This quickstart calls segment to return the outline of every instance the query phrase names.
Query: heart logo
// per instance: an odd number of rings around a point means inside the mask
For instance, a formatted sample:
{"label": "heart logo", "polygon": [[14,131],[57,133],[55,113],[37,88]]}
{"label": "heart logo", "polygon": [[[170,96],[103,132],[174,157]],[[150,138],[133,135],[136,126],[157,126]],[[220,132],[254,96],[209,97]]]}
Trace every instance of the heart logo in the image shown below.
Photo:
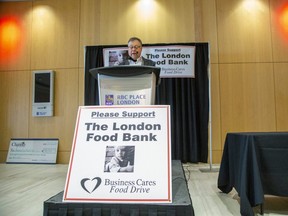
{"label": "heart logo", "polygon": [[81,180],[81,186],[86,192],[91,193],[97,189],[100,185],[102,181],[100,177],[96,177],[92,179],[88,178],[85,178]]}

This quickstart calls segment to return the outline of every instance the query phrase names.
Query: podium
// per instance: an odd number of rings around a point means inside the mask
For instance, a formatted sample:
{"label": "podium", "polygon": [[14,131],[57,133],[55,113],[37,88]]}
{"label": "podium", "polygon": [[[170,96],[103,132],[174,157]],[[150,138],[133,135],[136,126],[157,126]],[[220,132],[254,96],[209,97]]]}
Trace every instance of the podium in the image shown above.
{"label": "podium", "polygon": [[98,80],[99,97],[99,101],[100,105],[154,105],[155,101],[155,90],[156,86],[161,82],[159,77],[161,68],[149,66],[113,66],[111,67],[106,67],[94,68],[89,71],[94,78]]}
{"label": "podium", "polygon": [[[162,215],[169,216],[195,216],[181,161],[171,161],[170,134],[170,109],[162,105],[163,111],[160,110],[161,106],[150,106],[154,101],[155,88],[159,81],[160,68],[142,66],[114,66],[116,67],[97,68],[90,70],[91,75],[98,80],[99,95],[103,100],[100,105],[107,105],[107,95],[113,99],[109,105],[116,105],[120,101],[141,101],[145,97],[146,106],[141,107],[125,106],[106,107],[96,106],[95,117],[91,112],[91,107],[83,108],[76,125],[85,125],[85,122],[92,124],[97,122],[98,129],[91,129],[95,136],[102,137],[101,141],[95,138],[87,140],[87,128],[78,127],[73,143],[73,160],[68,172],[65,189],[44,203],[44,216],[65,215],[94,215],[118,215],[129,216],[133,215],[146,216]],[[111,156],[109,150],[112,141],[116,145],[123,145],[132,146],[134,150],[131,155],[135,168],[133,172],[127,173],[110,173],[105,170],[106,158]],[[100,116],[106,113],[105,109],[113,110],[113,116]],[[157,126],[151,129],[150,125]],[[137,191],[133,190],[136,186]]]}
{"label": "podium", "polygon": [[126,216],[136,215],[143,216],[154,216],[158,215],[167,216],[194,216],[194,210],[192,202],[187,185],[183,168],[180,160],[172,160],[172,176],[173,180],[172,185],[173,195],[173,199],[172,203],[163,204],[159,203],[132,203],[128,204],[124,203],[82,203],[65,203],[62,201],[63,195],[63,191],[62,191],[50,198],[44,202],[44,207],[43,216],[69,216],[73,215],[86,216],[109,216],[113,215],[117,216],[121,215]]}

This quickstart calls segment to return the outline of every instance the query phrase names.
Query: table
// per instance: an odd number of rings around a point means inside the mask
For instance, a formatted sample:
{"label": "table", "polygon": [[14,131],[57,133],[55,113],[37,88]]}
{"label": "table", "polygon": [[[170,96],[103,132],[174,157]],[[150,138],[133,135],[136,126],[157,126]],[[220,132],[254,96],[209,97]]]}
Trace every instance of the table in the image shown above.
{"label": "table", "polygon": [[241,214],[247,216],[254,215],[252,207],[264,204],[264,194],[267,194],[279,196],[288,196],[288,132],[249,132],[247,133],[228,133],[226,137],[224,149],[218,177],[218,188],[225,193],[229,193],[234,186],[240,198],[240,210]]}
{"label": "table", "polygon": [[124,216],[129,215],[133,216],[152,215],[150,216],[164,215],[175,216],[173,215],[186,216],[194,216],[194,211],[187,184],[181,162],[177,160],[172,160],[172,203],[165,203],[161,204],[155,203],[150,204],[136,203],[130,204],[110,203],[62,203],[63,191],[57,194],[44,202],[44,216],[68,216],[73,215],[82,216],[103,216],[107,215],[112,216],[116,216],[120,215]]}

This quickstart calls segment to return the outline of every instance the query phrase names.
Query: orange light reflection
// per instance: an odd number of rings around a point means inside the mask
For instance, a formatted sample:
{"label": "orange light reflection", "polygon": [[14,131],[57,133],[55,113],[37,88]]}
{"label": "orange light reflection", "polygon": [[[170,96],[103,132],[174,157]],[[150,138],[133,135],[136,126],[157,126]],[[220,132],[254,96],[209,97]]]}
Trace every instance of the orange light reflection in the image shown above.
{"label": "orange light reflection", "polygon": [[280,25],[286,36],[288,36],[288,5],[286,5],[280,12],[279,17],[279,21]]}
{"label": "orange light reflection", "polygon": [[17,18],[13,17],[9,16],[11,17],[4,17],[0,18],[0,55],[1,63],[6,60],[11,59],[9,58],[14,58],[19,54],[21,42],[21,30],[20,23],[17,19]]}

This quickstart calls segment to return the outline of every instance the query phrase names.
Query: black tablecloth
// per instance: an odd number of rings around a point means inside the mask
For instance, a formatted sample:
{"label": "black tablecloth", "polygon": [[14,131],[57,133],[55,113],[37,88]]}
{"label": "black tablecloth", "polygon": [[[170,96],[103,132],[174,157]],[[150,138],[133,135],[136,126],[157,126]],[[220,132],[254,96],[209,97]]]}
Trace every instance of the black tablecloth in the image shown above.
{"label": "black tablecloth", "polygon": [[133,204],[105,203],[62,203],[63,191],[57,194],[44,202],[44,216],[84,216],[100,216],[110,215],[116,216],[123,215],[121,216],[131,215],[135,216],[140,215],[140,216],[149,215],[153,216],[160,215],[167,215],[171,216],[175,215],[184,216],[194,216],[194,211],[188,189],[181,162],[172,160],[172,203],[166,204],[141,204],[137,203]]}
{"label": "black tablecloth", "polygon": [[240,210],[241,214],[246,216],[250,215],[254,215],[252,207],[263,204],[264,200],[264,194],[267,194],[281,196],[288,196],[288,132],[261,132],[251,133],[228,133],[226,137],[224,149],[219,173],[218,180],[218,188],[225,193],[229,193],[234,186],[240,198]]}

